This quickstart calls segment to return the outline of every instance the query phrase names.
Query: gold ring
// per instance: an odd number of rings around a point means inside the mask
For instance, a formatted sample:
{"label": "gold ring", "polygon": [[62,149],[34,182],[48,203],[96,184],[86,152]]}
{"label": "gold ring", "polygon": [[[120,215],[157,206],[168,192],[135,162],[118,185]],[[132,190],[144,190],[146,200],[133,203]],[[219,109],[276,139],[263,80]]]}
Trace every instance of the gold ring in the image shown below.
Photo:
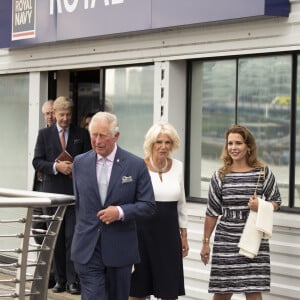
{"label": "gold ring", "polygon": [[106,221],[107,226],[109,223],[109,221]]}

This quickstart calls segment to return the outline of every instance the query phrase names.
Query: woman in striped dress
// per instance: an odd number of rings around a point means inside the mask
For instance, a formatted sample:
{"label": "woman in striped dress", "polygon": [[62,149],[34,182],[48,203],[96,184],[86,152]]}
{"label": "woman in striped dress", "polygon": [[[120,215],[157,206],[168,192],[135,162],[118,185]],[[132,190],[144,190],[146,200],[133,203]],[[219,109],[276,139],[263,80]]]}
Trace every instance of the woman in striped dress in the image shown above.
{"label": "woman in striped dress", "polygon": [[210,184],[204,228],[202,249],[200,253],[201,259],[205,265],[209,262],[210,252],[210,238],[215,228],[209,285],[209,293],[214,293],[213,300],[230,300],[234,293],[245,293],[246,300],[262,300],[262,292],[270,291],[270,267],[269,244],[267,239],[262,239],[257,256],[250,258],[239,254],[239,249],[238,245],[250,210],[258,211],[258,197],[263,197],[273,205],[274,210],[278,210],[281,203],[281,198],[275,178],[270,168],[257,158],[256,143],[252,134],[246,127],[235,125],[226,131],[226,140],[221,157],[224,166],[213,174]]}

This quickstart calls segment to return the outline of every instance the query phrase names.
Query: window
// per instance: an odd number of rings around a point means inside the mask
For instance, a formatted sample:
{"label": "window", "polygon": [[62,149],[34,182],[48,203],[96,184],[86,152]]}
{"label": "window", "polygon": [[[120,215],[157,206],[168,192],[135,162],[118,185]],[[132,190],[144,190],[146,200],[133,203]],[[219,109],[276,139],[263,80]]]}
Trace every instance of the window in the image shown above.
{"label": "window", "polygon": [[297,73],[297,100],[294,107],[296,108],[296,126],[295,133],[296,131],[295,144],[294,160],[295,168],[295,187],[294,191],[295,199],[295,205],[299,207],[300,205],[300,66],[299,68],[300,60],[300,55],[298,55],[297,58],[297,68],[298,66]]}
{"label": "window", "polygon": [[143,149],[144,136],[149,128],[153,123],[154,89],[154,64],[148,65],[140,65],[121,67],[105,68],[101,68],[90,70],[78,70],[70,72],[70,96],[73,100],[76,108],[76,113],[74,116],[75,123],[83,125],[84,117],[88,114],[93,114],[101,110],[107,111],[117,115],[121,134],[117,143],[122,147],[142,157],[144,156]]}
{"label": "window", "polygon": [[195,197],[206,198],[208,190],[209,182],[212,173],[220,164],[219,158],[224,140],[224,129],[234,123],[235,99],[235,92],[236,64],[234,60],[195,62],[192,68],[192,89],[191,118],[190,173],[190,197]]}
{"label": "window", "polygon": [[0,135],[1,145],[0,150],[1,164],[0,162],[1,170],[0,179],[1,187],[27,189],[28,148],[28,120],[29,98],[29,78],[28,74],[17,74],[15,75],[0,75],[0,99],[1,104],[0,117],[0,125],[1,131]]}
{"label": "window", "polygon": [[[220,167],[222,163],[219,158],[225,141],[225,130],[233,124],[237,123],[247,126],[254,134],[258,147],[258,156],[270,166],[276,177],[280,190],[284,206],[300,206],[299,168],[300,160],[299,137],[300,119],[297,113],[296,137],[291,135],[292,105],[292,77],[293,55],[287,55],[244,57],[232,59],[198,61],[192,62],[191,72],[192,76],[191,87],[190,170],[190,176],[189,189],[191,198],[207,198],[209,182],[212,173]],[[295,145],[295,166],[289,163],[292,157],[290,149],[293,144]],[[291,171],[294,166],[296,170],[295,182],[291,181],[294,177]],[[290,194],[290,188],[294,187],[294,192]],[[288,198],[294,194],[294,199]]]}
{"label": "window", "polygon": [[111,111],[118,116],[121,135],[117,143],[122,147],[134,153],[139,156],[144,157],[143,147],[144,137],[147,131],[153,123],[154,88],[154,65],[148,65],[146,66],[138,66],[114,68],[105,69],[105,86],[106,110]]}

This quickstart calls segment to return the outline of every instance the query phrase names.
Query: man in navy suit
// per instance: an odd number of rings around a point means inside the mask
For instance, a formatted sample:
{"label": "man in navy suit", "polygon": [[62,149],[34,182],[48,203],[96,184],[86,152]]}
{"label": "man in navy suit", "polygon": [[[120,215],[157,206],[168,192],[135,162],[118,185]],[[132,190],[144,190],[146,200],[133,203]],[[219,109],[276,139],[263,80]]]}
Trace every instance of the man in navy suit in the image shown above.
{"label": "man in navy suit", "polygon": [[[76,199],[76,225],[72,245],[71,256],[80,279],[82,291],[82,300],[93,300],[97,299],[106,300],[128,300],[131,274],[134,264],[139,262],[140,258],[139,254],[135,219],[150,216],[155,213],[155,203],[153,190],[150,177],[146,165],[142,159],[120,148],[117,144],[119,130],[116,116],[107,112],[99,112],[93,116],[89,128],[92,146],[92,150],[75,158],[73,166],[73,180]],[[105,168],[105,182],[103,186],[103,179],[103,168]],[[105,188],[106,193],[102,194]]]}
{"label": "man in navy suit", "polygon": [[[74,158],[77,155],[85,152],[91,149],[90,137],[87,130],[71,125],[73,104],[72,100],[65,97],[58,97],[53,104],[54,112],[56,120],[56,124],[46,128],[40,129],[38,135],[34,153],[33,165],[36,170],[43,173],[43,192],[49,192],[73,195],[72,172],[73,163],[69,161],[56,160],[64,149]],[[79,294],[80,290],[74,265],[70,258],[71,246],[75,224],[75,207],[73,206],[67,208],[57,239],[53,258],[56,283],[52,291],[58,293],[66,290],[72,294]],[[54,214],[56,208],[47,208],[48,214]],[[64,144],[63,145],[61,139],[63,139]]]}

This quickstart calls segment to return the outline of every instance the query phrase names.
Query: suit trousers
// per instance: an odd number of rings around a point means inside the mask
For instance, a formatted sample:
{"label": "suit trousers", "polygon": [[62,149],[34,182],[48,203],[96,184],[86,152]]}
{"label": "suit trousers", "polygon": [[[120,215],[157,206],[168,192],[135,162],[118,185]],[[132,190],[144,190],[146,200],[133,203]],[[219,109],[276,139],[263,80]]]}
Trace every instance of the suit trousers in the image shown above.
{"label": "suit trousers", "polygon": [[102,300],[128,300],[129,294],[132,265],[123,267],[107,267],[103,264],[101,250],[100,240],[99,238],[97,245],[91,258],[89,262],[85,264],[82,264],[75,262],[75,268],[80,280],[81,284],[81,300],[93,300],[97,299]]}

